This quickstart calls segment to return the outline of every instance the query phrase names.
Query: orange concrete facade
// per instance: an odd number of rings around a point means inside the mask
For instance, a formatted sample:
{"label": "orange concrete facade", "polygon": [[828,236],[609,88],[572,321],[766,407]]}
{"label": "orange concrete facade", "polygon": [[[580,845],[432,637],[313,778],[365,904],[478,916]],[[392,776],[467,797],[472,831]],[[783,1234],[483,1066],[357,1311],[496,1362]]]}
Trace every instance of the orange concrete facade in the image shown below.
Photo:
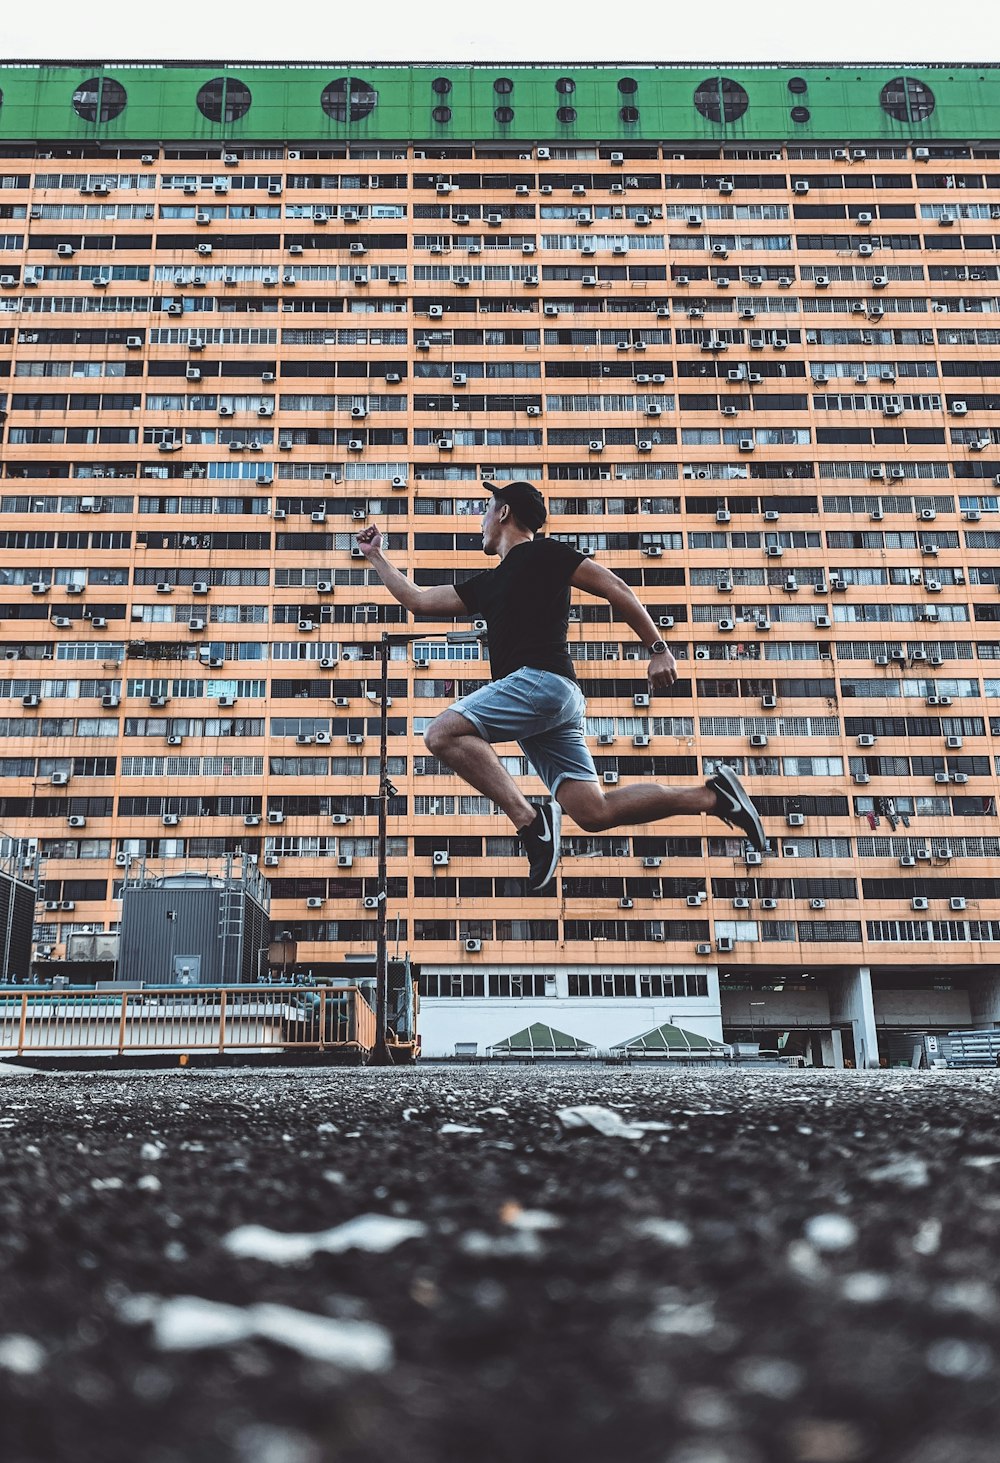
{"label": "orange concrete facade", "polygon": [[[425,994],[492,994],[505,969],[572,968],[570,994],[587,995],[586,965],[662,983],[701,965],[736,972],[992,965],[1000,928],[995,727],[1000,725],[1000,533],[999,326],[1000,148],[950,148],[955,157],[917,158],[913,147],[745,146],[707,154],[670,146],[452,149],[446,156],[386,143],[308,151],[244,144],[225,161],[215,152],[4,148],[0,308],[3,403],[3,832],[36,838],[44,861],[37,945],[58,959],[72,930],[116,927],[116,883],[130,858],[165,872],[255,854],[271,882],[273,928],[297,936],[300,967],[316,971],[373,947],[378,727],[376,639],[384,628],[414,629],[350,546],[358,527],[377,521],[398,564],[424,585],[476,572],[483,477],[531,476],[550,500],[549,531],[589,551],[633,585],[682,663],[675,693],[645,705],[645,654],[601,602],[578,597],[570,641],[589,704],[588,736],[604,783],[700,781],[718,758],[736,764],[762,811],[772,848],[758,865],[722,824],[699,818],[591,837],[570,826],[556,894],[529,899],[508,824],[424,751],[422,727],[489,672],[476,647],[444,647],[442,623],[390,665],[390,930],[424,970],[447,972]],[[542,789],[511,748],[501,750],[531,796]]]}

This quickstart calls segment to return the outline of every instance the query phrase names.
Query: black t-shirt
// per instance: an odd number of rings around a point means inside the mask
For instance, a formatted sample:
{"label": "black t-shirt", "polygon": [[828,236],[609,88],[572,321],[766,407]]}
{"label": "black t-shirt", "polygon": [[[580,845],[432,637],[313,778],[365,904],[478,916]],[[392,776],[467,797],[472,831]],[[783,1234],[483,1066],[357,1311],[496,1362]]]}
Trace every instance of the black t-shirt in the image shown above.
{"label": "black t-shirt", "polygon": [[576,679],[567,644],[568,620],[570,601],[570,579],[585,557],[565,543],[543,537],[513,546],[497,568],[483,572],[456,585],[457,592],[468,610],[487,621],[492,679],[498,680],[523,666],[550,671],[572,680]]}

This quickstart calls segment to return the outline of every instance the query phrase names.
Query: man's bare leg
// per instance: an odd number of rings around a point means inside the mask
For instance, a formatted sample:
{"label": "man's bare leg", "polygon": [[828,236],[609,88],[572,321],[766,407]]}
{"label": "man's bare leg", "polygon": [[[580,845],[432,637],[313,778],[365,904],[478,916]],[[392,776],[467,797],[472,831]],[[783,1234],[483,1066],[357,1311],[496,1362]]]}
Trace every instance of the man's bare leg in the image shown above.
{"label": "man's bare leg", "polygon": [[451,768],[464,780],[499,806],[518,830],[526,829],[535,818],[536,808],[522,794],[514,781],[501,765],[491,745],[484,740],[469,721],[460,713],[450,710],[444,712],[433,721],[425,733],[425,742],[430,752]]}
{"label": "man's bare leg", "polygon": [[567,779],[559,787],[557,798],[564,811],[586,832],[596,832],[629,825],[641,825],[680,815],[714,814],[718,807],[718,798],[714,789],[707,784],[697,787],[673,789],[654,784],[639,784],[605,794],[595,782]]}

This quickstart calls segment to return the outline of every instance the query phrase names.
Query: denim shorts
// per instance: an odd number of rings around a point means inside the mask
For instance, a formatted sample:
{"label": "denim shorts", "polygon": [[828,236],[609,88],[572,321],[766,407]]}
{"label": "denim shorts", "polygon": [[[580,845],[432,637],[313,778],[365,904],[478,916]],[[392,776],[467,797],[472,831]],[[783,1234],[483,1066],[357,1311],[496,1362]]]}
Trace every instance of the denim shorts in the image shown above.
{"label": "denim shorts", "polygon": [[552,672],[524,667],[495,682],[490,683],[454,703],[452,709],[467,719],[483,739],[491,743],[517,741],[534,770],[553,795],[564,780],[598,781],[597,771],[584,737],[585,698],[577,683]]}

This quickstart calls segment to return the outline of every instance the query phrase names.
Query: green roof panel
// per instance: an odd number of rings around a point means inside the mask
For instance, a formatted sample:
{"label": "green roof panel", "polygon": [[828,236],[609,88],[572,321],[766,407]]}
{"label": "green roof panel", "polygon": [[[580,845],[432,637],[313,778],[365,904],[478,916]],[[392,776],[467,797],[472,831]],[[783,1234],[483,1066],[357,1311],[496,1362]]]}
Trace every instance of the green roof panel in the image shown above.
{"label": "green roof panel", "polygon": [[[553,143],[675,141],[699,144],[866,140],[887,142],[1000,139],[1000,67],[970,65],[708,65],[701,67],[648,64],[511,65],[351,64],[92,61],[15,63],[0,67],[0,141],[100,139],[107,142],[224,140],[310,142],[348,140],[548,142]],[[241,81],[251,90],[251,106],[233,122],[209,122],[195,104],[200,86],[219,76]],[[83,81],[106,77],[118,82],[128,95],[123,111],[106,121],[87,121],[73,107],[73,93]],[[330,117],[320,101],[325,87],[336,82],[351,83],[353,120]],[[571,106],[576,115],[570,123],[556,119],[559,106]],[[572,93],[560,94],[555,85],[562,77],[574,83]],[[434,106],[450,108],[448,121],[433,121]],[[510,107],[512,119],[497,120],[497,108]],[[431,84],[439,78],[451,88],[437,93]],[[514,83],[509,91],[496,92],[497,81]],[[805,109],[806,119],[793,120],[792,108]]]}
{"label": "green roof panel", "polygon": [[704,1036],[669,1023],[660,1026],[635,1037],[615,1044],[610,1050],[653,1054],[674,1052],[680,1054],[695,1052],[705,1053],[724,1050],[724,1045]]}
{"label": "green roof panel", "polygon": [[542,1023],[534,1023],[528,1027],[490,1046],[489,1050],[498,1053],[527,1053],[533,1055],[562,1055],[595,1050],[592,1044]]}

